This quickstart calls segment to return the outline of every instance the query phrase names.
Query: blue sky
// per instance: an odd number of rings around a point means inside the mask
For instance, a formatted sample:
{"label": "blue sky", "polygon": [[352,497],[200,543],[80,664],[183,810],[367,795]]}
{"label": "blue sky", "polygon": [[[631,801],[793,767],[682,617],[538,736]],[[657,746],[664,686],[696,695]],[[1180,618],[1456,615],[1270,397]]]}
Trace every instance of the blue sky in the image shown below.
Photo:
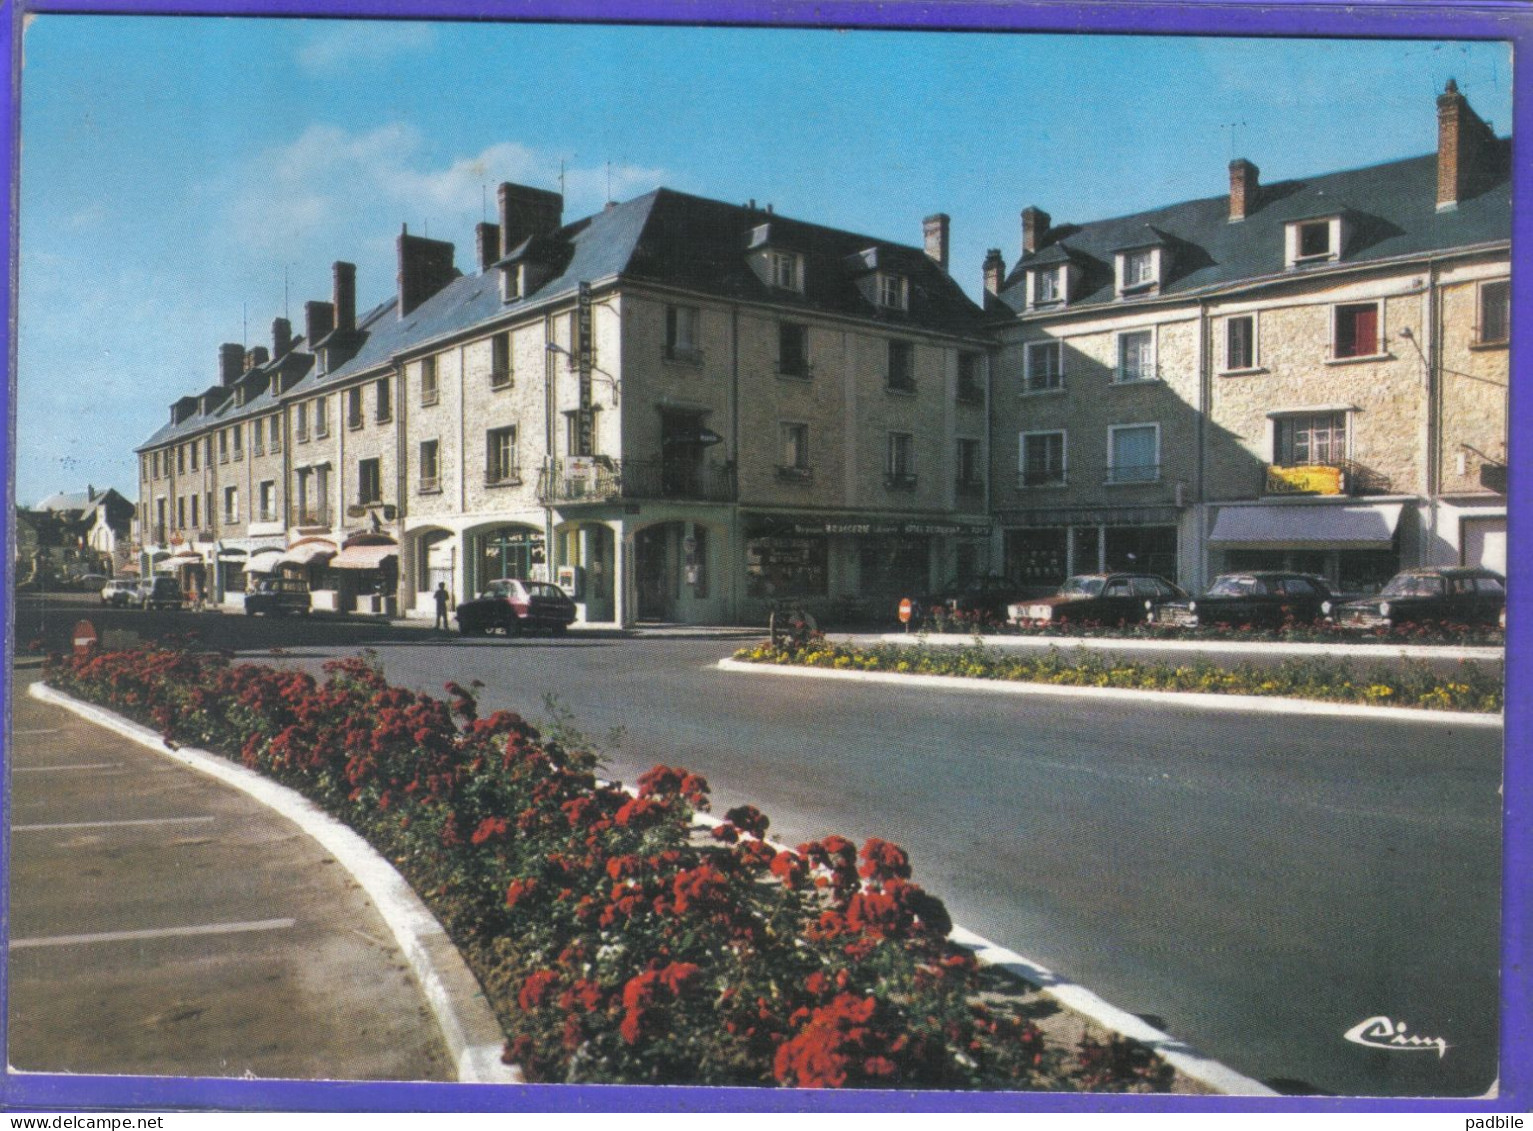
{"label": "blue sky", "polygon": [[300,331],[304,300],[329,298],[332,261],[357,263],[359,307],[394,292],[394,240],[400,227],[456,242],[459,268],[472,270],[475,222],[494,215],[494,186],[503,179],[555,189],[564,163],[568,221],[637,194],[661,185],[729,201],[754,199],[792,216],[918,245],[924,215],[951,214],[954,277],[977,295],[985,249],[1000,246],[1009,266],[1018,254],[1020,209],[1037,204],[1060,222],[1101,218],[1226,191],[1231,156],[1253,159],[1268,182],[1430,152],[1436,146],[1434,98],[1450,75],[1500,134],[1509,133],[1512,98],[1510,51],[1504,44],[743,29],[687,29],[170,17],[40,15],[28,25],[23,43],[15,492],[22,504],[88,483],[137,494],[132,450],[166,420],[170,401],[216,382],[219,343],[269,344],[271,321],[286,311]]}

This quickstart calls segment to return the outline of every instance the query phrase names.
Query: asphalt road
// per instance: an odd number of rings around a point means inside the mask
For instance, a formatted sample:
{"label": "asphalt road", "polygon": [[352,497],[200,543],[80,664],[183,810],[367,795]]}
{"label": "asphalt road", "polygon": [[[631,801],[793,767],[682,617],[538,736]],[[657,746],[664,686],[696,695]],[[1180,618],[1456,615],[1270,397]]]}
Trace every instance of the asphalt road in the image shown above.
{"label": "asphalt road", "polygon": [[[1076,980],[1279,1090],[1354,1095],[1481,1095],[1496,1080],[1501,733],[1376,720],[1247,716],[1079,700],[1026,699],[720,673],[711,664],[733,646],[720,639],[458,640],[415,629],[185,616],[214,638],[258,656],[285,641],[282,661],[310,665],[368,644],[394,681],[438,691],[446,678],[484,681],[483,704],[546,718],[545,695],[554,695],[589,734],[624,728],[608,759],[612,775],[628,781],[659,760],[700,770],[713,782],[716,811],[749,800],[774,818],[773,832],[790,842],[834,833],[891,838],[911,851],[919,881],[944,898],[959,922]],[[1409,1035],[1446,1040],[1447,1052],[1376,1050],[1344,1040],[1346,1031],[1375,1016],[1406,1024]]]}

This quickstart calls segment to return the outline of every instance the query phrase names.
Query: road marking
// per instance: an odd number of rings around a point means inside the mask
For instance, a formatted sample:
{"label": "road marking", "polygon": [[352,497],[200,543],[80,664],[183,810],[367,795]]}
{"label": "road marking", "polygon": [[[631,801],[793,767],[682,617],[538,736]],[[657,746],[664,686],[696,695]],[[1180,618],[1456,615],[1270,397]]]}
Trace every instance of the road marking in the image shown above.
{"label": "road marking", "polygon": [[9,943],[10,950],[90,944],[108,942],[133,941],[288,929],[295,925],[295,919],[285,918],[257,921],[237,922],[166,928],[16,939]]}
{"label": "road marking", "polygon": [[12,732],[13,736],[25,736],[61,733],[64,728],[48,728],[44,729],[38,729],[16,730]]}
{"label": "road marking", "polygon": [[80,822],[19,825],[12,826],[12,832],[63,830],[102,828],[152,826],[173,823],[213,822],[216,818],[212,816],[196,816],[114,821]]}
{"label": "road marking", "polygon": [[89,770],[111,768],[122,768],[122,763],[89,763],[87,764],[71,764],[41,767],[17,767],[13,768],[13,773],[40,773],[61,772],[73,770]]}

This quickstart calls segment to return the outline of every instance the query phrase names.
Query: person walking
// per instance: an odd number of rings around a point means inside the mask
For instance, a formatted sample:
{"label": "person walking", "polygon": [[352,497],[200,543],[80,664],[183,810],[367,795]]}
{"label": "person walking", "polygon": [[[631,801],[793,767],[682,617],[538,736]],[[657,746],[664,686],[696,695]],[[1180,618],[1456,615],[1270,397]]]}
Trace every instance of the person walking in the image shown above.
{"label": "person walking", "polygon": [[433,595],[436,609],[435,623],[434,627],[446,631],[448,627],[448,610],[450,602],[450,596],[444,582],[439,582],[438,586]]}

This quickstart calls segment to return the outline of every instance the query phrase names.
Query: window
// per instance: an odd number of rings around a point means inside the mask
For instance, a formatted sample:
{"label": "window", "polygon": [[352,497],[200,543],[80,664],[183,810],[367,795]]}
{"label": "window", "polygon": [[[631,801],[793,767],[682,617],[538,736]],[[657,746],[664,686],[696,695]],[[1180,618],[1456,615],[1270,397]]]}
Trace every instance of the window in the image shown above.
{"label": "window", "polygon": [[244,456],[243,449],[243,430],[242,425],[237,424],[232,428],[233,444],[233,458],[237,461],[243,460]]}
{"label": "window", "polygon": [[490,485],[514,484],[519,482],[516,455],[516,426],[487,431],[487,449],[486,482]]}
{"label": "window", "polygon": [[274,453],[281,451],[282,443],[282,419],[280,415],[274,414],[269,419],[269,438],[270,450]]}
{"label": "window", "polygon": [[252,443],[253,455],[263,455],[265,450],[264,418],[258,418],[252,422]]}
{"label": "window", "polygon": [[[211,467],[213,463],[213,438],[210,436],[205,438],[204,445],[204,467]],[[211,515],[211,505],[209,511]]]}
{"label": "window", "polygon": [[886,474],[886,486],[895,489],[912,489],[916,484],[916,476],[914,434],[906,432],[889,432],[888,437]]}
{"label": "window", "polygon": [[1026,392],[1039,392],[1063,388],[1062,342],[1057,341],[1027,343],[1025,350],[1025,370],[1024,383]]}
{"label": "window", "polygon": [[690,306],[668,306],[666,312],[666,339],[665,356],[670,359],[695,363],[701,361],[699,334],[700,310]]}
{"label": "window", "polygon": [[1156,379],[1157,373],[1155,362],[1154,330],[1141,330],[1120,334],[1118,340],[1118,366],[1114,383],[1128,383]]}
{"label": "window", "polygon": [[778,372],[783,375],[804,378],[810,377],[810,371],[807,348],[807,327],[801,324],[791,323],[779,323],[779,349]]}
{"label": "window", "polygon": [[1225,371],[1249,370],[1256,367],[1255,332],[1255,319],[1254,315],[1228,317],[1225,326]]}
{"label": "window", "polygon": [[186,446],[182,445],[177,448],[176,456],[177,470],[177,474],[185,474],[186,468]]}
{"label": "window", "polygon": [[961,437],[956,439],[955,458],[956,484],[959,492],[972,492],[983,488],[983,479],[981,445],[978,439]]}
{"label": "window", "polygon": [[328,469],[322,466],[298,469],[296,484],[297,521],[299,525],[308,526],[328,525]]}
{"label": "window", "polygon": [[1033,282],[1033,305],[1038,306],[1058,304],[1064,300],[1065,295],[1061,280],[1061,267],[1050,267],[1031,271]]}
{"label": "window", "polygon": [[1124,258],[1124,284],[1126,288],[1152,285],[1155,281],[1155,256],[1153,251],[1147,249],[1128,253]]}
{"label": "window", "polygon": [[182,496],[177,498],[176,503],[177,525],[179,529],[186,529],[186,498]]}
{"label": "window", "polygon": [[314,435],[316,439],[322,439],[327,437],[329,433],[328,420],[328,398],[320,397],[313,400],[313,415]]}
{"label": "window", "polygon": [[209,524],[212,524],[214,517],[214,496],[213,491],[209,490],[204,493],[204,513]]}
{"label": "window", "polygon": [[599,415],[594,408],[591,414],[591,426],[589,440],[582,436],[582,413],[576,409],[564,412],[566,422],[566,452],[573,456],[596,456],[596,443],[598,436],[596,424]]}
{"label": "window", "polygon": [[200,446],[199,442],[193,441],[189,447],[189,464],[191,472],[195,472],[199,470],[199,450]]}
{"label": "window", "polygon": [[1280,466],[1336,465],[1346,458],[1347,446],[1347,415],[1344,411],[1279,417],[1274,420],[1274,463]]}
{"label": "window", "polygon": [[962,351],[958,354],[957,397],[960,401],[973,402],[984,401],[984,392],[981,363],[982,355],[974,352]]}
{"label": "window", "polygon": [[420,360],[420,403],[424,406],[434,405],[438,403],[439,395],[436,359],[434,355]]}
{"label": "window", "polygon": [[1331,251],[1331,224],[1327,219],[1300,224],[1298,230],[1298,258],[1305,259],[1329,256]]}
{"label": "window", "polygon": [[888,388],[900,392],[915,392],[914,355],[914,346],[909,342],[890,341],[888,351]]}
{"label": "window", "polygon": [[259,483],[259,520],[263,522],[272,522],[277,520],[275,493],[275,481],[267,480]]}
{"label": "window", "polygon": [[381,503],[382,497],[381,460],[377,458],[359,460],[358,466],[358,504],[363,506]]}
{"label": "window", "polygon": [[1289,223],[1285,229],[1285,263],[1289,268],[1338,260],[1345,242],[1349,224],[1346,216],[1339,215]]}
{"label": "window", "polygon": [[878,286],[878,300],[881,307],[888,309],[905,310],[908,304],[908,292],[907,279],[900,275],[881,273],[877,276]]}
{"label": "window", "polygon": [[776,287],[796,291],[801,289],[801,285],[798,266],[798,258],[794,253],[775,251],[768,254],[769,285]]}
{"label": "window", "polygon": [[1019,445],[1019,486],[1025,488],[1061,486],[1067,482],[1066,455],[1066,434],[1062,431],[1021,433]]}
{"label": "window", "polygon": [[375,421],[379,423],[389,422],[392,418],[391,382],[390,378],[383,378],[375,383]]}
{"label": "window", "polygon": [[1333,357],[1338,359],[1374,356],[1381,352],[1379,333],[1379,308],[1376,302],[1335,307],[1334,324]]}
{"label": "window", "polygon": [[440,490],[439,442],[433,439],[419,442],[419,485],[418,490],[422,493],[434,493]]}
{"label": "window", "polygon": [[190,495],[190,509],[191,525],[193,529],[201,528],[199,508],[200,497],[196,494]]}
{"label": "window", "polygon": [[1509,339],[1510,311],[1510,283],[1506,280],[1482,283],[1479,296],[1479,320],[1477,344],[1505,344]]}
{"label": "window", "polygon": [[491,340],[491,363],[490,384],[492,388],[504,388],[509,386],[513,381],[511,346],[511,337],[509,331],[495,335]]}
{"label": "window", "polygon": [[224,489],[224,521],[231,524],[238,522],[238,495],[237,488],[232,486]]}
{"label": "window", "polygon": [[810,470],[808,444],[809,431],[807,423],[783,422],[779,424],[780,447],[778,470],[780,478],[795,480],[808,480]]}
{"label": "window", "polygon": [[218,435],[219,451],[219,460],[220,464],[229,462],[229,434],[227,428],[219,431]]}
{"label": "window", "polygon": [[363,425],[362,390],[360,386],[354,386],[346,391],[347,427],[352,430],[360,429]]}
{"label": "window", "polygon": [[1160,479],[1159,425],[1151,423],[1109,427],[1109,457],[1108,482],[1113,484],[1154,482]]}

